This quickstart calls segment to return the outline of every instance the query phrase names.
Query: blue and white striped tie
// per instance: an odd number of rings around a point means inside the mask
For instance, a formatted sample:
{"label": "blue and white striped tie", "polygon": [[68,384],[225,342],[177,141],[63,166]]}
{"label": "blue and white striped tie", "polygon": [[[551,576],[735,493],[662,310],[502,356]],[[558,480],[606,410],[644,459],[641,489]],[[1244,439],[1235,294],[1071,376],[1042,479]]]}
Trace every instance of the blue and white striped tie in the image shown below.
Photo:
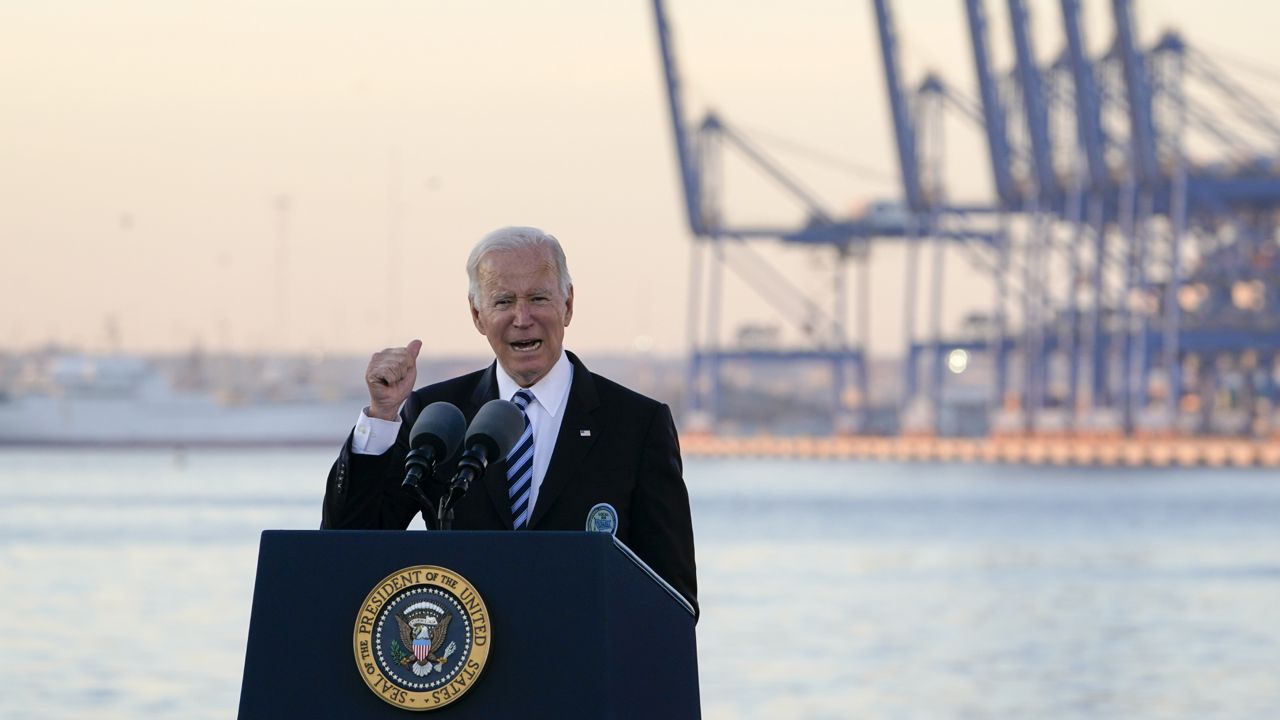
{"label": "blue and white striped tie", "polygon": [[508,491],[512,509],[513,528],[518,530],[527,526],[531,512],[530,499],[532,484],[534,451],[532,427],[528,418],[527,409],[534,397],[526,390],[522,389],[516,392],[512,400],[524,413],[524,430],[511,453],[507,457]]}

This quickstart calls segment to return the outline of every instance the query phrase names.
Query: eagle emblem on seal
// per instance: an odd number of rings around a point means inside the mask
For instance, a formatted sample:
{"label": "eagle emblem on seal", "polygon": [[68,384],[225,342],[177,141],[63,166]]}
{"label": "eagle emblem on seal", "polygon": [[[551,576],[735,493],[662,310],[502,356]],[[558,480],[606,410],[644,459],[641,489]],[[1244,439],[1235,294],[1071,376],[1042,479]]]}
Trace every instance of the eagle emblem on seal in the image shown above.
{"label": "eagle emblem on seal", "polygon": [[405,650],[403,654],[397,653],[399,664],[410,669],[416,675],[425,677],[433,671],[439,672],[456,649],[456,642],[449,642],[442,654],[440,650],[445,641],[452,615],[435,603],[423,601],[413,604],[395,615],[399,630],[399,641]]}

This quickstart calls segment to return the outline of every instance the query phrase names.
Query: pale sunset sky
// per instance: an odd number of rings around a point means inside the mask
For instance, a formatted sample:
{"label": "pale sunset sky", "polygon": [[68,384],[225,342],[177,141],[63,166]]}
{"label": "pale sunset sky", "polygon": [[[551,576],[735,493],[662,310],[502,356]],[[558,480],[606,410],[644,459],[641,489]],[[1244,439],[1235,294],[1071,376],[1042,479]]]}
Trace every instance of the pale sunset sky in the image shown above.
{"label": "pale sunset sky", "polygon": [[[562,239],[574,274],[577,304],[568,347],[608,353],[646,345],[665,355],[684,351],[690,253],[650,4],[643,0],[182,0],[0,0],[0,349],[30,348],[52,341],[103,351],[113,333],[128,351],[251,350],[364,353],[421,336],[429,353],[462,354],[486,351],[466,312],[464,262],[470,245],[487,230],[510,224],[538,225]],[[773,150],[838,213],[899,191],[871,0],[669,0],[690,121],[712,106],[744,128],[803,143],[862,171]],[[1179,28],[1192,46],[1280,71],[1280,6],[1243,0],[1137,0],[1138,30],[1147,44],[1168,28]],[[928,67],[975,96],[962,0],[899,0],[894,3],[906,75],[913,84]],[[872,351],[891,354],[901,346],[901,248],[888,244],[874,249]],[[982,200],[990,187],[981,136],[972,128],[948,136],[952,195]],[[803,214],[768,186],[744,173],[727,200],[736,218],[793,225]],[[957,261],[946,286],[948,326],[988,299],[987,284]],[[731,280],[725,333],[743,321],[784,324],[748,288]],[[771,248],[765,253],[803,287],[817,284],[830,255]],[[1040,58],[1052,58],[1063,46],[1058,2],[1030,2]],[[1085,0],[1088,40],[1097,52],[1111,42],[1110,2]],[[1001,68],[1013,60],[1004,3],[988,1],[992,44]],[[1242,73],[1235,76],[1264,98],[1280,98],[1280,84]],[[280,257],[280,197],[288,197],[285,257]]]}

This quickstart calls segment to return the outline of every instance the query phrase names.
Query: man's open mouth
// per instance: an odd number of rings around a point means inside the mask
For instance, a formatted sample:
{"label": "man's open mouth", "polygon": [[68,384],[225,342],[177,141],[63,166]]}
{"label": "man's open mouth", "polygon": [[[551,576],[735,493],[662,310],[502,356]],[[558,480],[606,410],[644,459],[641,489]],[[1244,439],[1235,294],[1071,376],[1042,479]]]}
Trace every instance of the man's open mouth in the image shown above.
{"label": "man's open mouth", "polygon": [[511,342],[510,345],[516,352],[533,352],[540,348],[542,341],[538,339],[532,340],[524,340]]}

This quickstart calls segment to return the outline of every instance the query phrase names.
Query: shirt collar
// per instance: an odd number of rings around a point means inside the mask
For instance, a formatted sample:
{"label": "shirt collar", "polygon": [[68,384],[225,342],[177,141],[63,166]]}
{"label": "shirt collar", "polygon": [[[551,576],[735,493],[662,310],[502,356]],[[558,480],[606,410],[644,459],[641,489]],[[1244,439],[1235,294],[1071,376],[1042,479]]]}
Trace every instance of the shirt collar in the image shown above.
{"label": "shirt collar", "polygon": [[[551,417],[556,417],[567,397],[573,374],[573,367],[563,349],[560,358],[546,375],[527,389]],[[498,362],[496,377],[498,388],[498,394],[501,399],[510,400],[521,387],[517,382],[510,377]]]}

